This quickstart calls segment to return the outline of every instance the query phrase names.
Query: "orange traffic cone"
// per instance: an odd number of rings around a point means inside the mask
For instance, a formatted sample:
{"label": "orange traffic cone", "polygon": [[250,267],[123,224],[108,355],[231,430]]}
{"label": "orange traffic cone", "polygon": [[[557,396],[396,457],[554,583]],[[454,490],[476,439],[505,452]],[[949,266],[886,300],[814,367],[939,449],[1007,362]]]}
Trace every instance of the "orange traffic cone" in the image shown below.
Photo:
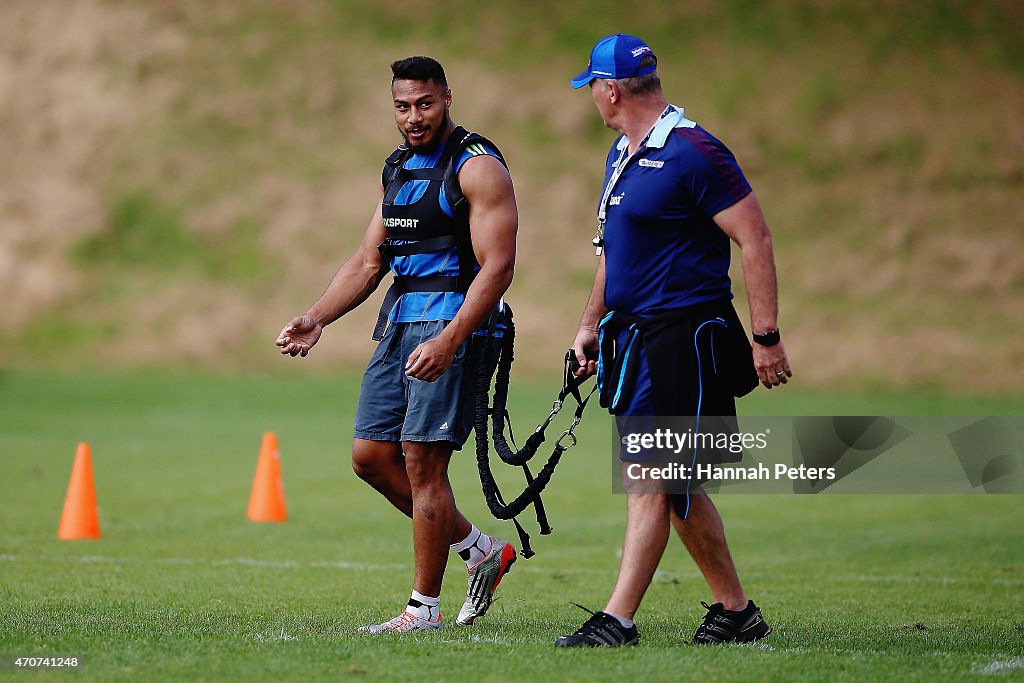
{"label": "orange traffic cone", "polygon": [[278,441],[275,432],[266,432],[263,437],[260,456],[255,475],[247,513],[248,519],[257,522],[283,522],[287,520],[287,513],[284,495],[284,486],[281,470]]}
{"label": "orange traffic cone", "polygon": [[91,459],[91,450],[89,444],[83,442],[78,444],[76,456],[67,491],[57,538],[64,540],[100,539],[100,531]]}

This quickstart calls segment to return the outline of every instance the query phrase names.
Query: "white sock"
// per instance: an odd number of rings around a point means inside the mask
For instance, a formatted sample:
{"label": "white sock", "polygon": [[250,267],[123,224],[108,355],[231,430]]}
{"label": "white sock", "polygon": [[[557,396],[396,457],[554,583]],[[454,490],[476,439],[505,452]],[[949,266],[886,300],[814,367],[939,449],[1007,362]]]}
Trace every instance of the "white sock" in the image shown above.
{"label": "white sock", "polygon": [[623,628],[630,628],[634,626],[634,621],[630,620],[612,613],[607,612],[605,613],[617,620]]}
{"label": "white sock", "polygon": [[460,556],[466,563],[467,567],[471,567],[479,563],[490,552],[492,545],[492,541],[491,537],[483,533],[473,524],[467,537],[458,543],[451,546]]}
{"label": "white sock", "polygon": [[411,597],[405,611],[410,613],[418,617],[432,621],[436,621],[439,617],[439,597],[432,597],[423,595],[413,589]]}

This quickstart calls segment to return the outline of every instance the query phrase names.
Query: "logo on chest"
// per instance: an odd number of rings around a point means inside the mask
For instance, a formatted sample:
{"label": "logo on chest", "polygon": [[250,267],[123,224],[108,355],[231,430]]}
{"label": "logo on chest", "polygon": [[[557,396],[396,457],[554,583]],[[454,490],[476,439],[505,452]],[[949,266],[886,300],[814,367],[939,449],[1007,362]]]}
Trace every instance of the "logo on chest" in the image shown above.
{"label": "logo on chest", "polygon": [[390,228],[415,228],[419,221],[419,219],[405,218],[393,218],[384,218],[384,226]]}
{"label": "logo on chest", "polygon": [[662,168],[665,162],[658,160],[652,160],[644,158],[637,161],[639,167],[644,167],[658,169]]}
{"label": "logo on chest", "polygon": [[609,206],[615,206],[620,205],[625,195],[625,191],[622,194],[616,195],[611,196],[609,200]]}

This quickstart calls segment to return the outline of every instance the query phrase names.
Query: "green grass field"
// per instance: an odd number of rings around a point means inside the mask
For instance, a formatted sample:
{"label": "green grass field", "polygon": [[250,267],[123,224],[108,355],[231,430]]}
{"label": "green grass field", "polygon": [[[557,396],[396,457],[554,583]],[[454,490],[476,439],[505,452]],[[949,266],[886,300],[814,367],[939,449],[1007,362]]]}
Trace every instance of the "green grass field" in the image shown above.
{"label": "green grass field", "polygon": [[[296,377],[243,378],[190,375],[70,376],[10,373],[0,377],[0,502],[0,654],[78,654],[85,658],[84,678],[100,680],[610,680],[825,680],[1023,679],[1024,663],[1024,498],[1017,496],[718,496],[734,554],[747,588],[776,629],[765,645],[700,649],[677,644],[693,635],[709,593],[679,543],[672,542],[638,619],[643,643],[626,651],[554,651],[552,639],[575,628],[585,615],[568,601],[601,608],[615,579],[626,501],[609,493],[607,418],[594,409],[583,421],[580,446],[567,454],[546,500],[555,535],[533,538],[538,557],[516,564],[490,614],[468,630],[453,625],[465,588],[462,562],[452,559],[441,604],[451,621],[439,632],[417,637],[371,637],[354,634],[355,626],[392,616],[407,597],[411,579],[410,524],[350,473],[349,440],[356,390],[354,378]],[[1024,400],[885,395],[834,397],[796,392],[758,396],[742,403],[741,410],[766,413],[1020,414]],[[104,538],[93,542],[58,542],[56,530],[76,442],[91,443]],[[244,515],[262,433],[273,429],[280,437],[290,520],[280,525],[250,524]],[[461,508],[482,528],[512,538],[513,528],[488,517],[468,452],[457,458],[453,476]],[[555,385],[513,385],[513,416],[522,434],[546,413]],[[6,670],[0,677],[26,681],[63,675]]]}

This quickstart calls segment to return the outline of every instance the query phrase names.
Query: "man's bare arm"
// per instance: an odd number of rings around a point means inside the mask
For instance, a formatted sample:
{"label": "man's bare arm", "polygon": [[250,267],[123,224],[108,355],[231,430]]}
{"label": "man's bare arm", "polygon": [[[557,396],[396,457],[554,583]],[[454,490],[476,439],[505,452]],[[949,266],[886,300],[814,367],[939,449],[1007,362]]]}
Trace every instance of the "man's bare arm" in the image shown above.
{"label": "man's bare arm", "polygon": [[[712,217],[716,223],[741,248],[742,264],[750,311],[752,334],[762,334],[777,328],[777,282],[771,234],[755,195],[752,191],[743,199]],[[753,347],[754,365],[762,382],[768,389],[784,382],[793,374],[782,342],[768,348],[755,343]]]}
{"label": "man's bare arm", "polygon": [[496,158],[489,156],[476,156],[465,162],[459,174],[460,185],[470,207],[469,219],[472,244],[480,268],[466,294],[465,300],[456,316],[438,337],[417,347],[409,357],[406,371],[408,375],[427,381],[435,380],[448,369],[457,349],[487,318],[511,283],[514,272],[518,215],[512,182],[507,170]]}
{"label": "man's bare arm", "polygon": [[605,279],[605,258],[603,252],[599,259],[592,290],[582,317],[577,335],[571,347],[574,351],[580,366],[577,375],[588,375],[596,373],[596,361],[586,359],[586,351],[595,351],[598,343],[598,325],[607,312],[604,299]]}

